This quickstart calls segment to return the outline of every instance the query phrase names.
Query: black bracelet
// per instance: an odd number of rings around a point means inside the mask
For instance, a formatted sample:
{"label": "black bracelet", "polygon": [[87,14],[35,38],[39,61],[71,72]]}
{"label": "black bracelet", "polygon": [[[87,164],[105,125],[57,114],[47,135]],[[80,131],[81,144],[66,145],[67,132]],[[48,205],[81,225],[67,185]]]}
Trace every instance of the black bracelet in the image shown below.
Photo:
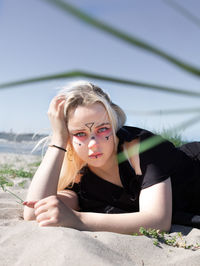
{"label": "black bracelet", "polygon": [[47,145],[50,147],[54,147],[59,149],[65,152],[67,152],[67,150],[63,148],[53,144],[51,145]]}

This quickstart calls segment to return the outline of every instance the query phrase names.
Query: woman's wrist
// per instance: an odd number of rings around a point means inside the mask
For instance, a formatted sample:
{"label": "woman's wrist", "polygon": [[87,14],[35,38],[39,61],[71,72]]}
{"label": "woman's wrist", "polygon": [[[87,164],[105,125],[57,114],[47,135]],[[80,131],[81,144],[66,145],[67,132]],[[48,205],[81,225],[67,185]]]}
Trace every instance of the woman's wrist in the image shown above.
{"label": "woman's wrist", "polygon": [[54,144],[50,144],[49,146],[48,144],[48,147],[55,148],[61,150],[65,152],[67,152],[67,150],[65,148],[58,146]]}
{"label": "woman's wrist", "polygon": [[54,134],[51,138],[50,146],[51,145],[55,145],[63,148],[66,149],[67,141],[67,137],[65,136],[66,137],[62,136],[54,136]]}
{"label": "woman's wrist", "polygon": [[81,212],[73,210],[74,214],[76,215],[78,219],[78,223],[77,224],[76,229],[83,231],[90,231],[87,225],[85,224],[84,219],[84,212]]}

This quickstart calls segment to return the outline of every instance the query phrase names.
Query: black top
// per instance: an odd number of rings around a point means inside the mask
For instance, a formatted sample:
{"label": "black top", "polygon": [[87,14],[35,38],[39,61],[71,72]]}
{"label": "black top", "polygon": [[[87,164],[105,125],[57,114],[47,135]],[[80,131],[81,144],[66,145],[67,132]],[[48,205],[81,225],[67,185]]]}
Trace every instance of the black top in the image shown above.
{"label": "black top", "polygon": [[[200,158],[197,157],[200,153],[200,143],[197,142],[184,145],[180,148],[175,148],[171,142],[159,137],[160,143],[149,149],[139,154],[140,160],[140,164],[142,175],[136,175],[135,171],[127,160],[119,164],[119,170],[121,182],[124,187],[120,187],[103,179],[95,174],[86,166],[82,170],[83,174],[81,180],[78,184],[74,184],[72,188],[77,194],[79,199],[79,203],[81,211],[108,213],[114,213],[135,212],[139,211],[139,195],[141,190],[148,187],[163,181],[170,177],[172,183],[173,205],[173,213],[175,218],[177,213],[185,213],[200,214]],[[156,136],[153,133],[139,128],[124,126],[116,134],[119,139],[118,152],[122,151],[122,143],[129,142],[138,137],[141,144],[146,139]],[[180,214],[176,220],[175,221],[180,218]],[[192,215],[189,223],[190,225]]]}

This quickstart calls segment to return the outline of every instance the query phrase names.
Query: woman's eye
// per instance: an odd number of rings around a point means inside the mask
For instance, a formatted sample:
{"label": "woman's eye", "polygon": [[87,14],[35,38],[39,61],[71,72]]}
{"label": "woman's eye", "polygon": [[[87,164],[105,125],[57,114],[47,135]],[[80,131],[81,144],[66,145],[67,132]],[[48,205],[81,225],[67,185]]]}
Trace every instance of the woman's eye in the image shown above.
{"label": "woman's eye", "polygon": [[85,137],[87,135],[83,132],[79,132],[79,133],[74,134],[74,136],[79,137]]}
{"label": "woman's eye", "polygon": [[103,128],[98,129],[98,133],[101,133],[107,131],[109,129],[107,127],[103,127]]}

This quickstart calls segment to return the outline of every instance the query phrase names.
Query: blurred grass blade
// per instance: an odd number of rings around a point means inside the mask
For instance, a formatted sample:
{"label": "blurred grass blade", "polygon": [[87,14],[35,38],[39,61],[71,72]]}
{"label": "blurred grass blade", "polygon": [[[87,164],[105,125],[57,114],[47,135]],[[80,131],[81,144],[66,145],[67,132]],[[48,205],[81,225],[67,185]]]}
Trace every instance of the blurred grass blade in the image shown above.
{"label": "blurred grass blade", "polygon": [[200,69],[175,57],[156,47],[140,39],[130,35],[111,26],[89,15],[77,8],[63,0],[42,0],[50,3],[63,10],[64,11],[69,13],[79,19],[94,27],[102,30],[117,38],[126,42],[134,46],[136,46],[147,51],[156,55],[172,63],[182,69],[195,75],[200,76]]}
{"label": "blurred grass blade", "polygon": [[17,201],[16,202],[20,204],[22,204],[24,202],[23,199],[22,199],[17,195],[11,191],[6,188],[4,184],[0,184],[0,186],[4,192],[7,192],[11,195],[17,199]]}
{"label": "blurred grass blade", "polygon": [[[140,146],[139,151],[140,149],[140,153],[142,153],[156,146],[165,141],[161,136],[157,135],[143,141],[139,144],[134,146],[135,147],[131,147],[126,151],[128,152],[121,152],[117,155],[118,163],[122,163],[123,162],[132,156],[136,154],[138,149],[138,145]],[[169,135],[179,131],[185,129],[190,126],[196,124],[194,123],[200,122],[200,114],[198,114],[198,115],[184,122],[183,122],[177,126],[172,128],[172,129],[166,131],[166,135],[167,133]]]}
{"label": "blurred grass blade", "polygon": [[69,78],[82,77],[98,80],[104,81],[115,82],[115,83],[127,85],[140,87],[142,88],[154,90],[167,93],[171,93],[175,94],[188,96],[193,97],[200,97],[200,92],[191,91],[187,90],[174,88],[170,87],[155,85],[157,84],[145,83],[143,82],[124,79],[117,78],[115,77],[97,74],[95,73],[87,72],[79,70],[74,70],[76,71],[73,71],[61,73],[51,75],[43,76],[27,79],[0,84],[0,89],[27,84],[45,81],[60,79],[65,79]]}
{"label": "blurred grass blade", "polygon": [[164,0],[164,2],[180,13],[191,22],[195,24],[196,26],[200,27],[200,19],[193,14],[188,10],[176,2],[171,0]]}
{"label": "blurred grass blade", "polygon": [[196,113],[200,113],[200,108],[198,107],[194,108],[184,108],[178,109],[160,110],[145,110],[147,111],[141,110],[129,110],[125,109],[126,112],[130,114],[139,115],[146,115],[144,116],[151,115],[165,115],[182,114],[180,115],[185,114]]}

